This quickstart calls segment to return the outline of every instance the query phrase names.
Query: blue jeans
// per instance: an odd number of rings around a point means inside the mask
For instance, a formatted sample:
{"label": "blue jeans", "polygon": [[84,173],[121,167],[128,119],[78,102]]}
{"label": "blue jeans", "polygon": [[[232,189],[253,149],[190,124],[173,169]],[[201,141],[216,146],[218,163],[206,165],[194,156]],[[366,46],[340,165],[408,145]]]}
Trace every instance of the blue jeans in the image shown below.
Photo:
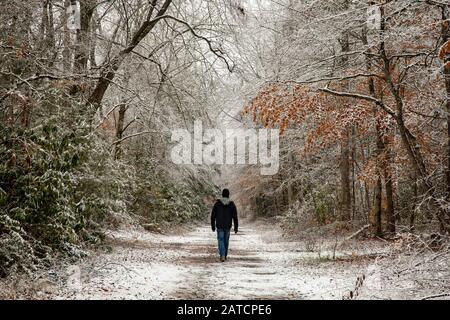
{"label": "blue jeans", "polygon": [[218,241],[219,255],[222,256],[226,257],[228,253],[229,240],[230,236],[230,229],[217,229],[217,237]]}

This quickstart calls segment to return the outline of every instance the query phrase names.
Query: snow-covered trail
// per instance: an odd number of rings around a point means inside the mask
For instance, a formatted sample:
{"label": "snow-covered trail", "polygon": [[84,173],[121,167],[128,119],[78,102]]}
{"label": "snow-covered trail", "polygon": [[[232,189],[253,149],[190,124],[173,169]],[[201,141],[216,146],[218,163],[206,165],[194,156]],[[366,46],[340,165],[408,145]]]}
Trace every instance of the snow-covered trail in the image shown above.
{"label": "snow-covered trail", "polygon": [[282,240],[276,228],[259,224],[243,222],[238,234],[231,235],[228,261],[222,263],[218,260],[216,245],[216,236],[207,225],[195,227],[192,231],[178,235],[163,235],[140,231],[114,233],[113,248],[112,253],[99,254],[80,264],[81,282],[56,292],[54,298],[67,299],[228,299],[341,299],[349,289],[353,289],[358,272],[365,270],[368,265],[324,262],[318,256],[317,252],[307,252],[303,243]]}

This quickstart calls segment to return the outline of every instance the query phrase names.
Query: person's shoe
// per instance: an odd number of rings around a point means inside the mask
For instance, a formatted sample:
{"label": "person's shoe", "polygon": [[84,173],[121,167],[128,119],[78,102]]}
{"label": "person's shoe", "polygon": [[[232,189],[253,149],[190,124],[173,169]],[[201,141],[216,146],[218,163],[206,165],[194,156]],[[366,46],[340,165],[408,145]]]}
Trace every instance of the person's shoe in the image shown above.
{"label": "person's shoe", "polygon": [[225,257],[224,256],[220,256],[220,261],[223,262],[225,261]]}
{"label": "person's shoe", "polygon": [[227,261],[227,256],[224,257],[225,261]]}

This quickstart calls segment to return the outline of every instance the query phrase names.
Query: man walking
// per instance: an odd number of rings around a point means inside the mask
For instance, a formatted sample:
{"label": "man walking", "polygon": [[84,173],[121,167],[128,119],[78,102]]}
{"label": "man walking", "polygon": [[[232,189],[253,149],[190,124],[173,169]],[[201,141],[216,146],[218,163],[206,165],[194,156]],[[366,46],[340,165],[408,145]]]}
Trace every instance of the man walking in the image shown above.
{"label": "man walking", "polygon": [[220,261],[223,262],[227,259],[228,248],[231,226],[232,228],[232,221],[234,225],[234,232],[237,233],[238,231],[238,223],[237,210],[234,202],[230,200],[229,195],[229,189],[223,189],[222,194],[222,198],[217,200],[214,205],[212,210],[211,219],[211,225],[213,233],[217,229],[218,248],[219,248]]}

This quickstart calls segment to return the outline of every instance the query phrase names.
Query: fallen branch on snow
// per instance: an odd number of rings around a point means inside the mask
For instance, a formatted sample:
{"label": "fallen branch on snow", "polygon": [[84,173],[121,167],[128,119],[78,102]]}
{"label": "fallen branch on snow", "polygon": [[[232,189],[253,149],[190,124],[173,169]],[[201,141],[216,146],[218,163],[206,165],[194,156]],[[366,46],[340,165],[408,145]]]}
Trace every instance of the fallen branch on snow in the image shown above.
{"label": "fallen branch on snow", "polygon": [[450,293],[440,293],[442,294],[438,294],[426,296],[420,299],[421,300],[428,300],[441,297],[450,296]]}

